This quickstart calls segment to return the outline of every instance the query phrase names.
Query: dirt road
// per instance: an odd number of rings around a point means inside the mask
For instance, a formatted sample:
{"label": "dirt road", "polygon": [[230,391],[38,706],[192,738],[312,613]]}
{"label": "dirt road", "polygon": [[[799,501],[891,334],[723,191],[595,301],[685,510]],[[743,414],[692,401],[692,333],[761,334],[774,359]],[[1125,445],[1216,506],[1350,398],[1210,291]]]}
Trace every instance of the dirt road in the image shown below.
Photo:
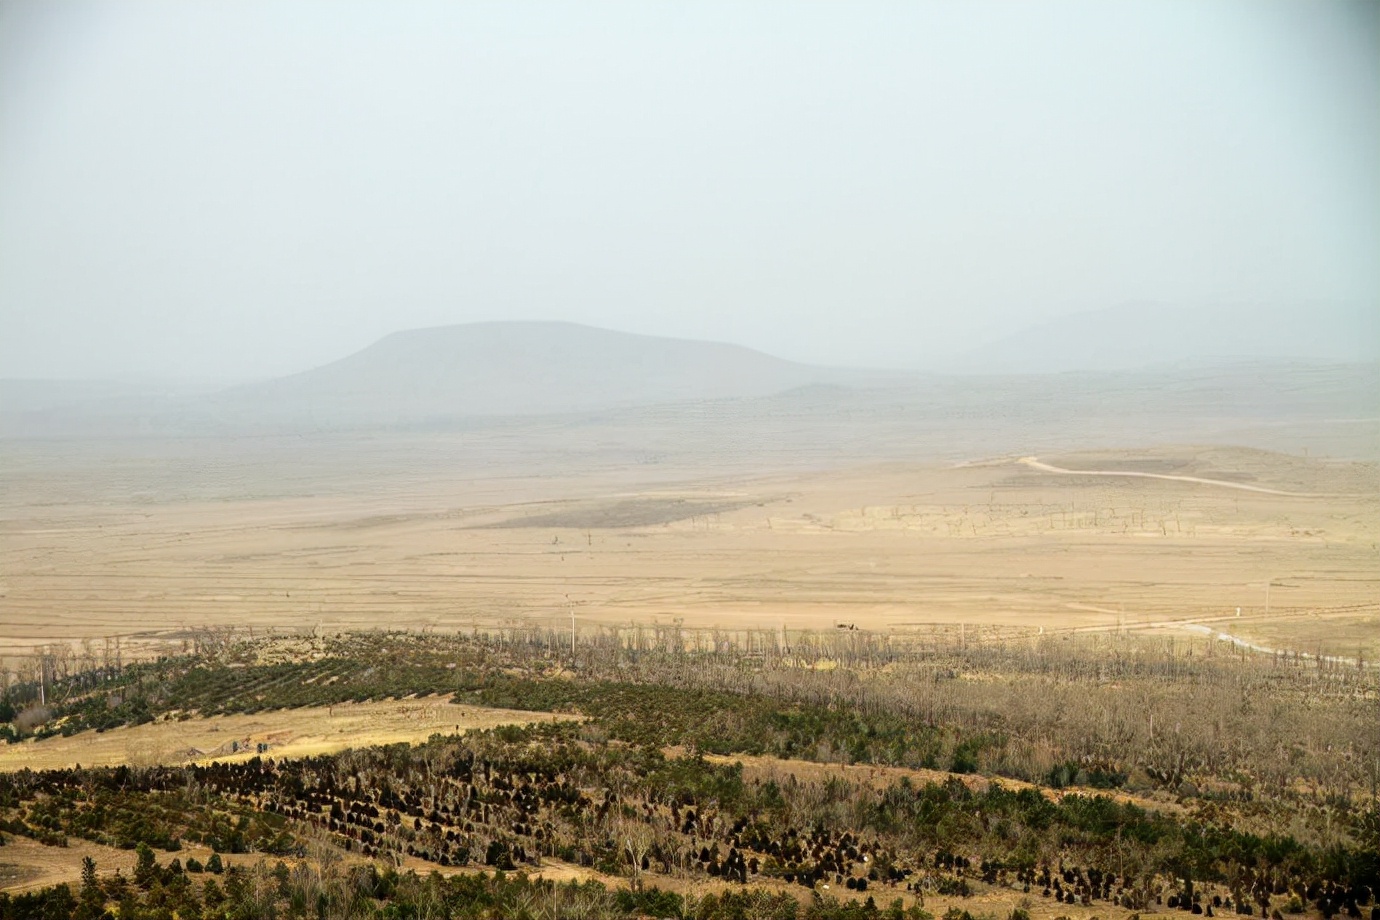
{"label": "dirt road", "polygon": [[1313,498],[1325,496],[1315,493],[1305,493],[1280,490],[1229,481],[1189,476],[1132,471],[1104,470],[1077,470],[1058,467],[1042,462],[1035,457],[1023,457],[1018,462],[1033,469],[1054,474],[1086,476],[1142,478],[1210,485],[1232,489],[1277,496]]}

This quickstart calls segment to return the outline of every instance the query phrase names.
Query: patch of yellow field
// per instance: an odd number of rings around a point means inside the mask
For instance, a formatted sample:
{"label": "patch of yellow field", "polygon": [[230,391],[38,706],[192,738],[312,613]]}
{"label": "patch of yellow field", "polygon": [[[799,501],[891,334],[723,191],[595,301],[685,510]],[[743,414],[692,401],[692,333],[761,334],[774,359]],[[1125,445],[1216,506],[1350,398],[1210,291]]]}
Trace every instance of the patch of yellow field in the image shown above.
{"label": "patch of yellow field", "polygon": [[543,721],[568,720],[573,716],[449,704],[442,696],[420,699],[361,703],[158,722],[7,745],[0,745],[0,771],[51,769],[73,766],[164,765],[255,757],[260,743],[268,746],[263,756],[279,758],[327,754],[353,747],[424,741],[435,733],[446,734]]}

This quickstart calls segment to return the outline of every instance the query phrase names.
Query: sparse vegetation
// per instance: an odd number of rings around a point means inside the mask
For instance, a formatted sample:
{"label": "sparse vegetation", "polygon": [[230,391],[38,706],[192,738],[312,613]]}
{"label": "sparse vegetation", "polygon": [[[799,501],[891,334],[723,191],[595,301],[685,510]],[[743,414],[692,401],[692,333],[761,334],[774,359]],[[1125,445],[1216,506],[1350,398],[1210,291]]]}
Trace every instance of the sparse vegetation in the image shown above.
{"label": "sparse vegetation", "polygon": [[1350,803],[1375,794],[1380,775],[1380,734],[1375,728],[1376,672],[1372,670],[1275,656],[1209,656],[1174,642],[1100,637],[1014,642],[935,636],[902,641],[866,633],[796,635],[784,646],[774,633],[711,634],[638,629],[585,634],[573,664],[561,632],[529,629],[471,636],[358,635],[325,640],[296,656],[293,642],[262,641],[130,667],[39,712],[23,704],[28,685],[16,684],[4,698],[29,720],[11,726],[15,736],[67,734],[164,719],[451,693],[460,702],[513,709],[583,713],[613,740],[721,754],[758,754],[823,762],[862,763],[1004,776],[1055,788],[1162,789],[1194,799],[1259,803],[1314,794]]}
{"label": "sparse vegetation", "polygon": [[[1161,645],[1124,641],[1089,660],[1078,640],[1014,646],[973,641],[885,643],[867,633],[792,637],[791,647],[771,647],[764,638],[608,631],[586,636],[573,661],[557,633],[511,630],[467,637],[370,634],[311,642],[258,640],[130,668],[69,695],[31,729],[35,736],[110,728],[93,715],[130,714],[128,722],[443,692],[471,704],[583,714],[587,720],[501,729],[313,758],[200,766],[20,772],[0,779],[4,830],[58,847],[72,836],[140,851],[139,900],[167,887],[145,854],[200,843],[216,852],[204,866],[190,860],[173,875],[215,878],[222,853],[319,863],[321,848],[388,866],[407,856],[440,866],[537,872],[548,859],[627,879],[638,898],[658,876],[716,883],[714,911],[740,911],[739,896],[782,916],[913,916],[926,897],[964,900],[985,889],[1142,912],[1168,899],[1200,907],[1203,897],[1244,909],[1334,910],[1380,884],[1373,776],[1373,674],[1276,661],[1188,657]],[[937,771],[865,781],[847,774],[748,776],[733,756]],[[1306,698],[1308,757],[1270,749]],[[402,874],[368,908],[386,911],[432,883]],[[1217,738],[1232,717],[1231,744],[1203,745],[1181,708],[1190,704]],[[616,917],[644,908],[598,885],[586,891]],[[208,895],[233,902],[245,876],[232,874]],[[464,896],[498,898],[509,877],[500,875]],[[684,895],[658,895],[670,917],[688,910]],[[813,892],[814,900],[775,894],[772,885]],[[1180,718],[1163,742],[1145,722],[1169,723]],[[1149,796],[1137,801],[1110,798],[1103,789]],[[527,881],[543,898],[565,889]],[[1037,691],[1043,706],[1022,706],[1019,698]],[[1002,784],[1000,775],[1032,781],[1030,788]],[[1266,773],[1282,753],[1288,773]],[[290,884],[274,895],[291,904]]]}

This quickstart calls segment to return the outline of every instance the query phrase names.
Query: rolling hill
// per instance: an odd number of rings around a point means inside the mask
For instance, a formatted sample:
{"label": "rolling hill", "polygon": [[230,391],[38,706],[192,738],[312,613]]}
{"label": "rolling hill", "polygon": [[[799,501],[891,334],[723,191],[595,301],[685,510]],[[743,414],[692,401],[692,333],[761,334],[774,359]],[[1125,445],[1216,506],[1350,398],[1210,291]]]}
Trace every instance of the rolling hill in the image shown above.
{"label": "rolling hill", "polygon": [[837,380],[842,372],[793,363],[736,345],[636,335],[559,322],[492,322],[395,332],[355,354],[306,372],[228,390],[214,401],[219,415],[331,425],[413,424],[432,420],[556,414],[694,401],[761,397],[808,384]]}
{"label": "rolling hill", "polygon": [[923,457],[952,459],[1054,448],[1159,443],[1222,443],[1370,458],[1380,456],[1378,362],[1342,364],[1279,360],[1189,361],[1140,369],[1024,374],[993,366],[985,374],[933,375],[811,367],[733,345],[626,334],[570,324],[513,322],[440,327],[395,333],[352,355],[303,373],[213,392],[84,383],[0,380],[0,438],[205,438],[243,446],[242,436],[374,437],[370,432],[443,433],[502,466],[524,457],[585,457],[588,462],[658,462],[673,458],[702,467],[810,464]]}

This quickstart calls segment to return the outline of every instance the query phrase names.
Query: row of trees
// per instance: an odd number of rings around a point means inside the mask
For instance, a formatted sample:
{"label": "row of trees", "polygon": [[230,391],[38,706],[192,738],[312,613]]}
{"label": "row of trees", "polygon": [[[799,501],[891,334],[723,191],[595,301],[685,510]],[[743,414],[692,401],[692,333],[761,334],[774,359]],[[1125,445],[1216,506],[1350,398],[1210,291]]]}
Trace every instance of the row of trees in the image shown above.
{"label": "row of trees", "polygon": [[[21,828],[100,834],[103,823],[142,809],[176,822],[175,804],[182,802],[186,838],[208,810],[232,816],[250,807],[287,826],[297,851],[318,867],[335,865],[343,850],[391,865],[404,854],[452,865],[471,862],[509,869],[550,856],[630,878],[636,889],[655,876],[756,884],[766,878],[823,893],[826,885],[915,902],[937,894],[959,897],[994,888],[1046,897],[1058,894],[1140,910],[1196,894],[1257,912],[1290,898],[1322,909],[1366,906],[1380,886],[1380,815],[1373,809],[1348,822],[1346,841],[1323,846],[1288,835],[1289,821],[1265,836],[1234,827],[1231,815],[1157,812],[1102,796],[1048,796],[1035,789],[975,788],[957,780],[919,785],[904,777],[882,785],[835,776],[745,777],[742,767],[690,757],[668,758],[654,747],[611,742],[592,726],[562,723],[436,739],[424,745],[365,749],[305,760],[137,770],[126,768],[21,773],[6,781],[4,807]],[[152,879],[149,851],[141,849],[136,881]]]}

